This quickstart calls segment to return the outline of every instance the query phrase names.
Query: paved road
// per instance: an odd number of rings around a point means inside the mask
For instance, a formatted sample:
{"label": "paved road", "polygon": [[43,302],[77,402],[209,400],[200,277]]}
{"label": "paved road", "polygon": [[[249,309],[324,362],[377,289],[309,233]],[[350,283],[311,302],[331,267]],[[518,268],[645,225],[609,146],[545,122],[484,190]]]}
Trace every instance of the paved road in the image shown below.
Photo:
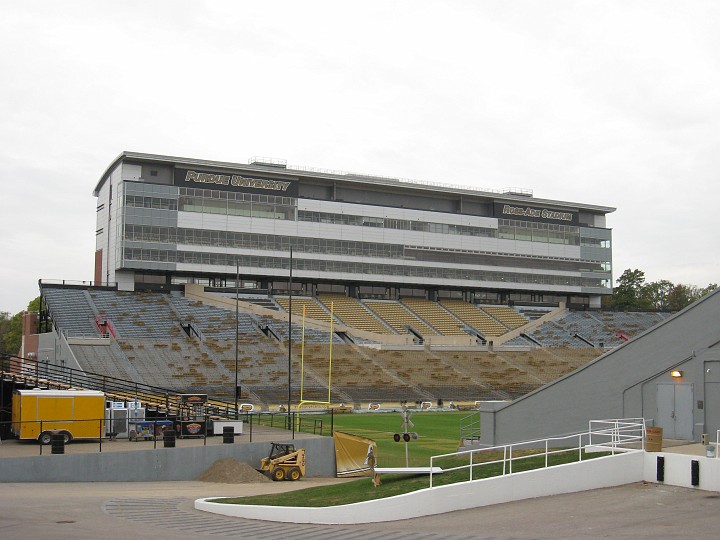
{"label": "paved road", "polygon": [[304,525],[283,524],[231,518],[203,513],[192,508],[195,498],[210,496],[230,496],[268,493],[338,482],[334,479],[304,479],[296,483],[268,483],[233,485],[196,482],[135,483],[13,484],[0,484],[0,539],[104,539],[161,539],[236,538],[264,540],[293,539],[301,540],[336,539],[348,540],[380,538],[388,540],[426,540],[480,538],[498,540],[522,539],[617,538],[716,538],[720,524],[720,494],[653,484],[636,484],[575,494],[543,498],[399,522],[350,526]]}

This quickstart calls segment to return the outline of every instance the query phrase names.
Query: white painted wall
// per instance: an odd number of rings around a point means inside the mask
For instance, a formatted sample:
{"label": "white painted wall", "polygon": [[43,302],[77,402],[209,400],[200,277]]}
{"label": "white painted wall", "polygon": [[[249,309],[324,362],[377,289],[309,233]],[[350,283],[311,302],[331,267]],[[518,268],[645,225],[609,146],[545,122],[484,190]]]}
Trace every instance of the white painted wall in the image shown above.
{"label": "white painted wall", "polygon": [[[663,484],[710,491],[720,491],[720,459],[663,452],[652,453],[648,452],[645,456],[643,478],[646,482],[656,482],[657,474],[657,457],[661,455],[664,459],[665,476]],[[699,462],[699,487],[691,486],[691,463],[694,459]]]}
{"label": "white painted wall", "polygon": [[[280,522],[331,524],[347,524],[394,521],[539,497],[584,491],[643,481],[656,482],[656,465],[658,456],[665,457],[665,479],[663,484],[711,491],[720,491],[720,459],[660,452],[656,453],[638,451],[554,467],[418,491],[394,497],[340,506],[317,508],[259,506],[210,503],[207,498],[195,501],[196,509],[229,516]],[[696,488],[691,485],[691,460],[698,460],[700,469],[700,485]],[[368,489],[372,489],[368,478]]]}
{"label": "white painted wall", "polygon": [[[347,524],[393,521],[425,516],[531,498],[583,491],[641,481],[643,477],[644,452],[632,452],[549,468],[423,490],[389,498],[333,507],[309,508],[260,506],[209,503],[207,499],[200,499],[195,502],[195,509],[231,516],[272,521],[298,523]],[[372,489],[368,478],[368,489]]]}

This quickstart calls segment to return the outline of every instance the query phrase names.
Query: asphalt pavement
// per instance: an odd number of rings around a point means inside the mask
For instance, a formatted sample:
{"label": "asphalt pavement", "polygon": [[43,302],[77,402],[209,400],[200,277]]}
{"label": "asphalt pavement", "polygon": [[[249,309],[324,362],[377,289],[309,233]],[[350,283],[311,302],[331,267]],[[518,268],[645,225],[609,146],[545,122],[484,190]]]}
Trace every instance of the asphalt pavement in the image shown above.
{"label": "asphalt pavement", "polygon": [[397,522],[343,526],[276,523],[224,517],[193,509],[193,500],[203,497],[255,495],[336,483],[348,480],[307,478],[297,482],[242,484],[220,484],[197,482],[131,483],[0,484],[0,539],[17,539],[152,539],[242,538],[247,539],[343,539],[428,540],[474,538],[488,539],[653,538],[717,538],[720,511],[720,495],[716,493],[654,484],[641,483],[580,493],[535,499]]}

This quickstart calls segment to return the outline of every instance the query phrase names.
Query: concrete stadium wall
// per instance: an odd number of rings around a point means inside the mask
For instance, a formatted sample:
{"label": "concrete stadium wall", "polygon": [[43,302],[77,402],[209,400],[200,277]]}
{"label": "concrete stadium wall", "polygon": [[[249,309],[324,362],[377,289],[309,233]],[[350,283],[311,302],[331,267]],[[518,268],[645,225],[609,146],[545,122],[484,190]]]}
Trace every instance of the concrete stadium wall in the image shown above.
{"label": "concrete stadium wall", "polygon": [[[720,360],[720,328],[713,321],[720,320],[720,290],[717,290],[669,319],[651,328],[639,336],[569,374],[507,405],[497,405],[481,408],[481,445],[492,446],[525,440],[542,439],[551,434],[564,434],[586,430],[591,419],[643,417],[652,420],[657,414],[657,386],[659,382],[678,384],[693,384],[694,405],[692,413],[694,422],[693,439],[698,441],[701,435],[720,423],[720,411],[697,403],[715,401],[704,394],[707,385],[706,362]],[[685,375],[679,380],[670,377],[670,369],[682,369]],[[720,389],[720,384],[709,388],[714,392]]]}
{"label": "concrete stadium wall", "polygon": [[[29,457],[9,457],[0,459],[0,479],[4,482],[130,482],[194,480],[217,460],[231,457],[258,469],[261,458],[268,456],[270,445],[267,441],[254,443],[240,443],[182,448],[164,448],[160,442],[157,449],[122,452],[110,452],[52,455],[48,447],[47,454]],[[275,441],[289,443],[306,449],[307,455],[306,475],[310,477],[335,477],[336,473],[334,443],[332,437],[319,437],[310,439]]]}

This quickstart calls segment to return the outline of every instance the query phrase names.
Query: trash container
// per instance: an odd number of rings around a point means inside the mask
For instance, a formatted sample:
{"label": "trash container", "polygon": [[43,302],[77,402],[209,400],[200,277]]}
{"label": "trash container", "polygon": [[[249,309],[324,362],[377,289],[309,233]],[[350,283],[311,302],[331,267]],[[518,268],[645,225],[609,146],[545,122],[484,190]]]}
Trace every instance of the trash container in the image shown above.
{"label": "trash container", "polygon": [[656,427],[647,427],[646,431],[645,450],[649,452],[660,452],[662,449],[663,429]]}
{"label": "trash container", "polygon": [[175,430],[167,429],[164,433],[163,437],[164,447],[167,448],[174,448],[175,446],[176,434]]}
{"label": "trash container", "polygon": [[57,432],[52,434],[51,443],[51,454],[64,454],[65,444],[65,434]]}
{"label": "trash container", "polygon": [[234,441],[234,426],[224,426],[223,429],[223,443],[226,444],[232,444]]}

